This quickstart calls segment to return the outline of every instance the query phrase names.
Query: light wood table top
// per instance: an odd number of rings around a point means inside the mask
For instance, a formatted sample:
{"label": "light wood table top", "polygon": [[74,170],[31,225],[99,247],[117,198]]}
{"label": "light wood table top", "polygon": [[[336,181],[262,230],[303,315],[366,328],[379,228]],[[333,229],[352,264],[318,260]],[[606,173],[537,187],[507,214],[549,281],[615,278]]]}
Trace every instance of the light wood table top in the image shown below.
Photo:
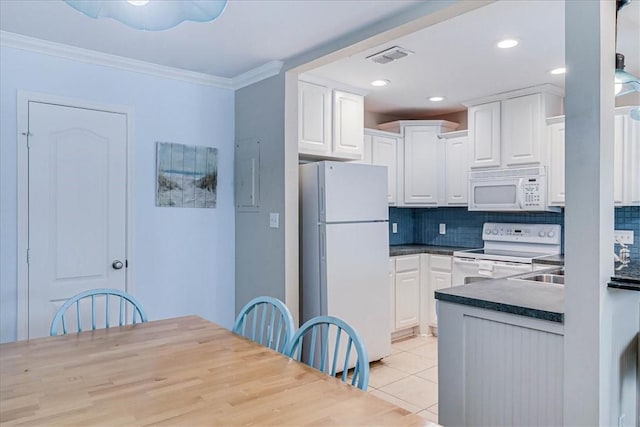
{"label": "light wood table top", "polygon": [[128,326],[5,344],[0,345],[0,422],[4,425],[22,424],[41,425],[147,425],[152,424],[194,426],[199,425],[429,425],[429,422],[414,414],[232,333],[228,330],[199,317],[190,316]]}

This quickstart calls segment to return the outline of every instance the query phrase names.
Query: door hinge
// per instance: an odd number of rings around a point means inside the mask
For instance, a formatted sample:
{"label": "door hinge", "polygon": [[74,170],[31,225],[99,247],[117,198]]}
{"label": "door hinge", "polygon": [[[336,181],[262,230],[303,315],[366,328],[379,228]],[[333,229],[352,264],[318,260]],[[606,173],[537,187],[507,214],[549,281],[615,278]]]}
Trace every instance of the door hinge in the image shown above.
{"label": "door hinge", "polygon": [[27,249],[27,264],[31,263],[30,262],[30,258],[31,256],[30,253],[31,255],[30,249]]}

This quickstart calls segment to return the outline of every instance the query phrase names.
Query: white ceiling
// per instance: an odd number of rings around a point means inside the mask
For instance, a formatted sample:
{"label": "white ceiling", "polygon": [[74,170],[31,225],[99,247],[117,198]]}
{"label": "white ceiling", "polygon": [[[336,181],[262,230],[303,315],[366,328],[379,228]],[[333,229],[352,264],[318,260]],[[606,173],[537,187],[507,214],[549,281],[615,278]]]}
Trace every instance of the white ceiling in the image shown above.
{"label": "white ceiling", "polygon": [[368,26],[373,23],[416,6],[421,0],[231,0],[218,20],[206,23],[185,22],[172,29],[159,32],[147,32],[135,30],[111,19],[92,19],[75,10],[61,0],[0,0],[0,30],[152,63],[222,77],[231,78],[274,60],[284,60]]}
{"label": "white ceiling", "polygon": [[[462,102],[506,91],[547,83],[564,87],[564,76],[549,75],[550,70],[564,65],[564,1],[549,1],[518,0],[496,2],[446,21],[309,72],[309,73],[370,91],[365,100],[365,110],[401,117],[416,118],[463,110]],[[618,51],[626,55],[627,71],[640,76],[640,0],[635,0],[620,11],[619,20]],[[416,54],[385,65],[377,64],[364,59],[368,56],[395,45],[409,49]],[[521,43],[513,49],[499,49],[494,44],[504,38],[516,38]],[[375,88],[369,83],[377,79],[388,79],[391,83],[384,87]],[[426,99],[432,96],[445,96],[445,102],[433,103]]]}
{"label": "white ceiling", "polygon": [[[461,102],[478,97],[543,83],[564,86],[564,77],[550,75],[548,71],[564,63],[564,2],[559,0],[502,0],[425,29],[314,70],[311,73],[367,90],[366,110],[404,117],[425,117],[464,109]],[[419,5],[425,0],[231,0],[221,17],[210,23],[187,22],[167,31],[149,32],[134,30],[110,19],[93,20],[59,0],[0,0],[0,30],[152,63],[225,78],[232,78],[275,60],[285,60]],[[634,0],[620,12],[617,51],[626,54],[627,71],[640,76],[640,0]],[[412,56],[387,65],[372,64],[364,57],[394,45],[399,45],[415,52]],[[505,37],[515,37],[521,42],[515,49],[498,50],[494,43]],[[370,81],[380,78],[391,80],[391,84],[382,88],[370,87]],[[435,104],[425,99],[435,95],[446,96],[446,101]]]}

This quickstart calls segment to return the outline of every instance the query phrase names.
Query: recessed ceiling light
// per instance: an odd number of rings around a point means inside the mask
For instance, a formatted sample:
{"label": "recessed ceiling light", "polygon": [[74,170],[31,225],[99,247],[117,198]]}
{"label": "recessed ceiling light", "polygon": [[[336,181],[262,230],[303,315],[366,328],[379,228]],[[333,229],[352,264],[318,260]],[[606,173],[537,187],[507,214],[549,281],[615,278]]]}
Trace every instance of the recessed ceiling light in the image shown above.
{"label": "recessed ceiling light", "polygon": [[440,96],[434,96],[429,98],[429,101],[434,102],[439,102],[444,100],[444,97]]}
{"label": "recessed ceiling light", "polygon": [[557,75],[566,74],[566,70],[567,71],[565,67],[560,67],[558,68],[552,69],[550,72],[550,74]]}
{"label": "recessed ceiling light", "polygon": [[390,81],[385,79],[378,79],[380,80],[375,80],[371,82],[372,87],[373,86],[380,87],[385,86],[390,83]]}
{"label": "recessed ceiling light", "polygon": [[497,47],[504,49],[512,48],[516,46],[519,42],[517,40],[513,39],[506,39],[497,43]]}
{"label": "recessed ceiling light", "polygon": [[135,6],[143,6],[150,2],[148,1],[150,0],[127,0],[128,3]]}

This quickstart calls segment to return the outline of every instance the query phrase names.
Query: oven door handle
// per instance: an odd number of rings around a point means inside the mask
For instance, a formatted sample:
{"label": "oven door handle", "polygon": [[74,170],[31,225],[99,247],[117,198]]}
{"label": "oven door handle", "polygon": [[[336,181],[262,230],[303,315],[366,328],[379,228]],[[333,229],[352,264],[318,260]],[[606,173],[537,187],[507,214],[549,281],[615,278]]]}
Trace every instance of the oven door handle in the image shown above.
{"label": "oven door handle", "polygon": [[471,258],[460,258],[454,257],[453,262],[456,263],[468,263],[466,264],[473,263],[478,263],[479,261],[475,259]]}

